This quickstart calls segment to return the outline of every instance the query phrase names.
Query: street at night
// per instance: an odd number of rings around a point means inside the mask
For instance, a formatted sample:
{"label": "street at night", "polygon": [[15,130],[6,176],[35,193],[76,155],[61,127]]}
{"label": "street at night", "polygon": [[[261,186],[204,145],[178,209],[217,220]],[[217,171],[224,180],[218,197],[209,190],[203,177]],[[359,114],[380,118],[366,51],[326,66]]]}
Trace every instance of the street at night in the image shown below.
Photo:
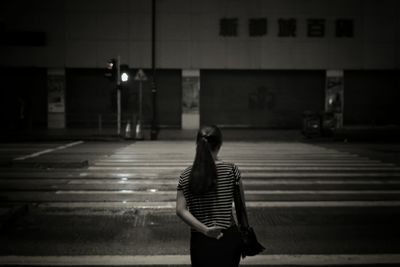
{"label": "street at night", "polygon": [[15,0],[2,0],[0,4],[0,266],[128,266],[221,267],[258,266],[306,267],[317,266],[400,266],[400,8],[399,0]]}
{"label": "street at night", "polygon": [[[84,265],[126,265],[156,264],[189,265],[188,250],[189,229],[175,215],[176,186],[180,172],[193,161],[194,146],[192,141],[94,142],[75,141],[73,142],[17,143],[2,144],[1,152],[2,166],[0,174],[2,209],[1,263],[8,264],[57,263],[67,265],[71,262]],[[399,259],[400,190],[398,156],[400,148],[397,144],[366,144],[283,142],[249,142],[227,141],[221,151],[221,160],[236,162],[242,172],[250,221],[266,249],[261,255],[245,259],[242,264],[259,266],[271,264],[289,265],[301,262],[305,265],[387,263],[396,263]]]}

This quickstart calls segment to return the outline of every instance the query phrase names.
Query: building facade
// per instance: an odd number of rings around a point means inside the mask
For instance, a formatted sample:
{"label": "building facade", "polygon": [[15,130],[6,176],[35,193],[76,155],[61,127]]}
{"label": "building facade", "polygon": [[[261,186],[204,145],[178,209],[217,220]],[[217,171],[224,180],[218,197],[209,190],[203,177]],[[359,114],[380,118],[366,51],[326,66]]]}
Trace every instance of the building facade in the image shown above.
{"label": "building facade", "polygon": [[156,74],[152,69],[152,0],[92,0],[88,1],[68,0],[51,1],[47,0],[21,1],[3,1],[0,5],[0,30],[3,36],[0,40],[1,122],[6,128],[31,127],[115,127],[117,108],[115,83],[103,77],[108,59],[120,57],[121,63],[129,65],[132,79],[140,68],[150,78],[146,81],[131,79],[121,90],[122,121],[135,120],[139,113],[139,87],[143,90],[142,112],[144,124],[149,125],[153,117],[152,80],[154,75],[157,91],[156,101],[157,123],[162,127],[195,127],[200,124],[212,123],[228,127],[275,128],[300,128],[303,111],[320,112],[326,110],[329,71],[341,72],[342,80],[340,109],[344,125],[383,125],[400,123],[396,103],[400,95],[400,3],[393,0],[156,0],[155,62]]}

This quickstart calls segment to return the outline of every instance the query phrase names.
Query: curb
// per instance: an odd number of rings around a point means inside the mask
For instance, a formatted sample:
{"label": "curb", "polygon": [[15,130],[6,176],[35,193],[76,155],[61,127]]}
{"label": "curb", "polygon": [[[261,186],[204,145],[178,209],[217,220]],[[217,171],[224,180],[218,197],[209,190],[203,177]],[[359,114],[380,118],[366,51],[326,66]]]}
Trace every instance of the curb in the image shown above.
{"label": "curb", "polygon": [[8,166],[16,168],[84,168],[89,166],[89,161],[87,160],[68,162],[51,162],[31,161],[21,161],[13,160],[8,164],[4,166]]}

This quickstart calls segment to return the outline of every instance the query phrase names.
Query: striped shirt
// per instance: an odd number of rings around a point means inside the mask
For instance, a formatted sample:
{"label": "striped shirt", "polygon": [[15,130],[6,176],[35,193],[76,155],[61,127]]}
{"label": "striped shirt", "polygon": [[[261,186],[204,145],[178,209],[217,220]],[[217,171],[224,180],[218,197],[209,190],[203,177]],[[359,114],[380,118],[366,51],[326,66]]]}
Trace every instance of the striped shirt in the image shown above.
{"label": "striped shirt", "polygon": [[190,173],[192,168],[191,166],[182,172],[178,183],[177,190],[182,190],[186,201],[188,209],[192,214],[195,217],[204,224],[209,227],[214,226],[218,226],[226,229],[231,226],[233,221],[232,208],[234,193],[234,185],[239,182],[241,176],[239,170],[235,164],[224,162],[216,162],[217,174],[216,188],[202,195],[194,195],[190,192],[189,185]]}

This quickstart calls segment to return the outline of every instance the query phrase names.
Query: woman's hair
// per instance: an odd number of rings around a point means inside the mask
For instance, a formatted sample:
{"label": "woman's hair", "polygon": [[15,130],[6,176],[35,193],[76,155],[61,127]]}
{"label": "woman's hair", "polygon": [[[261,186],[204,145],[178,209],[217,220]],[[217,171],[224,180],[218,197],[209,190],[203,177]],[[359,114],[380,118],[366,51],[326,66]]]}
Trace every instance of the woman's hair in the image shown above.
{"label": "woman's hair", "polygon": [[196,143],[197,143],[195,159],[191,170],[189,184],[190,191],[194,194],[198,195],[203,194],[215,188],[217,176],[217,172],[215,162],[213,157],[212,152],[219,150],[222,144],[222,134],[220,130],[217,126],[213,125],[211,126],[204,126],[198,131]]}

